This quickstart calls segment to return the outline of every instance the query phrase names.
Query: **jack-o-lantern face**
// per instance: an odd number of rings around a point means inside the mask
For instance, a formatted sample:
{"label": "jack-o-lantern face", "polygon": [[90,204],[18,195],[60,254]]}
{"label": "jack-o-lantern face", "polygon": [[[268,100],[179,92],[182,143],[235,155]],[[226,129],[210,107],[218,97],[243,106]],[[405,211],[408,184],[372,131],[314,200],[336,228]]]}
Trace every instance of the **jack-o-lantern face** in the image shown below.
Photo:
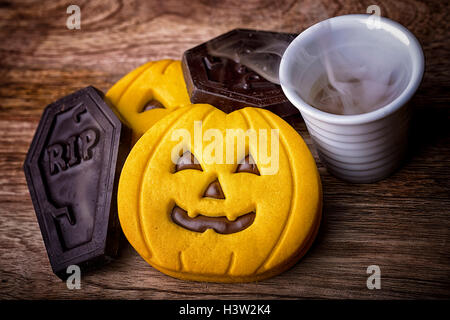
{"label": "jack-o-lantern face", "polygon": [[156,62],[149,62],[137,68],[118,81],[106,94],[106,99],[122,122],[132,129],[134,142],[154,124],[161,118],[180,107],[191,104],[189,98],[184,80],[180,61],[168,60],[161,60]]}
{"label": "jack-o-lantern face", "polygon": [[[157,123],[141,137],[132,150],[123,168],[119,184],[118,199],[119,218],[124,232],[128,240],[145,260],[160,271],[177,278],[203,281],[236,282],[260,280],[277,274],[293,265],[307,250],[315,237],[321,217],[321,192],[320,179],[313,157],[298,133],[279,117],[268,111],[255,108],[246,108],[227,114],[209,105],[193,105],[175,111]],[[246,138],[244,148],[227,148],[234,139],[228,139],[227,135],[232,129],[241,132],[254,132],[255,139]],[[271,158],[263,159],[261,149],[269,150]],[[222,154],[227,161],[220,162],[217,154]],[[228,158],[230,149],[233,154]],[[274,129],[277,134],[271,135]]]}

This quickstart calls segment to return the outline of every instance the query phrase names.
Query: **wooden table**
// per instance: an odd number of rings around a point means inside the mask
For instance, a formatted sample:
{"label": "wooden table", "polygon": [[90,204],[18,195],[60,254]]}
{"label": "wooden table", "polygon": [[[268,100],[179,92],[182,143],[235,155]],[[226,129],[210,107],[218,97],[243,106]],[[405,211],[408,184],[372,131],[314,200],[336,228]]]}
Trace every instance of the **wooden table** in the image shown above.
{"label": "wooden table", "polygon": [[[89,84],[105,91],[126,73],[146,61],[167,58],[179,59],[185,50],[235,27],[241,27],[290,32],[299,32],[314,23],[329,17],[351,13],[364,13],[372,1],[294,0],[282,1],[262,0],[184,1],[136,1],[114,0],[105,1],[79,0],[75,2],[81,7],[81,30],[68,30],[66,25],[68,1],[7,1],[0,1],[0,195],[0,298],[5,299],[69,299],[114,298],[123,299],[234,298],[238,299],[279,298],[354,298],[358,299],[417,298],[450,298],[450,207],[449,62],[449,6],[443,1],[377,1],[383,15],[400,22],[414,32],[423,46],[426,58],[426,70],[422,85],[412,101],[414,112],[410,151],[403,167],[389,178],[375,184],[359,185],[346,183],[331,176],[316,157],[324,188],[324,218],[316,241],[306,256],[290,270],[274,278],[257,283],[240,284],[193,283],[173,279],[160,273],[146,264],[128,243],[124,242],[118,259],[100,270],[83,275],[81,290],[70,290],[51,271],[22,170],[23,161],[44,107],[51,102]],[[369,290],[366,286],[368,265],[378,265],[381,270],[381,290]],[[291,118],[291,122],[312,148],[310,137],[301,118]]]}

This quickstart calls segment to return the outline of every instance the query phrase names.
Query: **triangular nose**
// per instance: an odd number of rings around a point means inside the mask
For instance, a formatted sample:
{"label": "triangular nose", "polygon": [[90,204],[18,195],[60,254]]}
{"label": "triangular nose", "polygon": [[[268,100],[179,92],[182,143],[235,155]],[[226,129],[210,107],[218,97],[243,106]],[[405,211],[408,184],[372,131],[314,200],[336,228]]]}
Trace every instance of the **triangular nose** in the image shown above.
{"label": "triangular nose", "polygon": [[204,197],[208,197],[218,199],[225,199],[224,193],[218,180],[214,180],[216,181],[211,182],[207,188],[203,196]]}

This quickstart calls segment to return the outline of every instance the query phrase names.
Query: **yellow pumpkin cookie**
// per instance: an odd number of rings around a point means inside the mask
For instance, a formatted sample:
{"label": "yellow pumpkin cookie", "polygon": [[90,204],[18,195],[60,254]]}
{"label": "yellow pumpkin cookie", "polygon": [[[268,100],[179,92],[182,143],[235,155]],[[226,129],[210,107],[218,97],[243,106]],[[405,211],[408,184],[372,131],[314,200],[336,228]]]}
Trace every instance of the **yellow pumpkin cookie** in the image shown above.
{"label": "yellow pumpkin cookie", "polygon": [[190,103],[189,97],[184,80],[180,61],[168,60],[162,60],[154,62],[149,62],[130,72],[116,83],[106,94],[106,99],[122,122],[132,129],[133,135],[133,141],[135,141],[157,121],[174,110]]}
{"label": "yellow pumpkin cookie", "polygon": [[227,282],[246,282],[264,279],[275,275],[289,268],[308,250],[314,239],[320,223],[322,206],[321,182],[314,159],[300,135],[282,119],[267,110],[255,108],[245,108],[227,114],[206,103],[176,110],[161,120],[145,133],[135,145],[128,157],[121,173],[118,192],[118,206],[120,223],[127,238],[140,255],[152,266],[164,273],[177,278],[200,281]]}

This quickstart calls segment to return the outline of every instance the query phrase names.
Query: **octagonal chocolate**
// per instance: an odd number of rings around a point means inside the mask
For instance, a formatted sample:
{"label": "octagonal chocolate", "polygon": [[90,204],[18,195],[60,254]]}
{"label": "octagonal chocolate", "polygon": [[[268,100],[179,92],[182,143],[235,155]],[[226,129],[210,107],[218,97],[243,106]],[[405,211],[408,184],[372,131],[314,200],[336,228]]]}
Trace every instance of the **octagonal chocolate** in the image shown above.
{"label": "octagonal chocolate", "polygon": [[66,268],[70,265],[78,265],[82,270],[106,262],[117,254],[121,231],[117,215],[116,200],[116,190],[120,171],[129,149],[130,136],[128,130],[123,126],[102,98],[103,94],[93,87],[87,87],[55,102],[46,107],[32,142],[24,164],[24,169],[31,197],[51,265],[55,274],[62,278],[66,277]]}
{"label": "octagonal chocolate", "polygon": [[235,29],[231,31],[184,52],[182,59],[183,72],[190,98],[192,103],[209,103],[227,113],[246,107],[255,107],[267,109],[283,117],[299,114],[298,109],[291,104],[284,94],[280,86],[269,81],[242,64],[228,58],[211,55],[210,46],[219,47],[228,41],[239,41],[251,50],[257,50],[278,39],[288,43],[294,39],[296,34],[281,33],[246,29]]}

